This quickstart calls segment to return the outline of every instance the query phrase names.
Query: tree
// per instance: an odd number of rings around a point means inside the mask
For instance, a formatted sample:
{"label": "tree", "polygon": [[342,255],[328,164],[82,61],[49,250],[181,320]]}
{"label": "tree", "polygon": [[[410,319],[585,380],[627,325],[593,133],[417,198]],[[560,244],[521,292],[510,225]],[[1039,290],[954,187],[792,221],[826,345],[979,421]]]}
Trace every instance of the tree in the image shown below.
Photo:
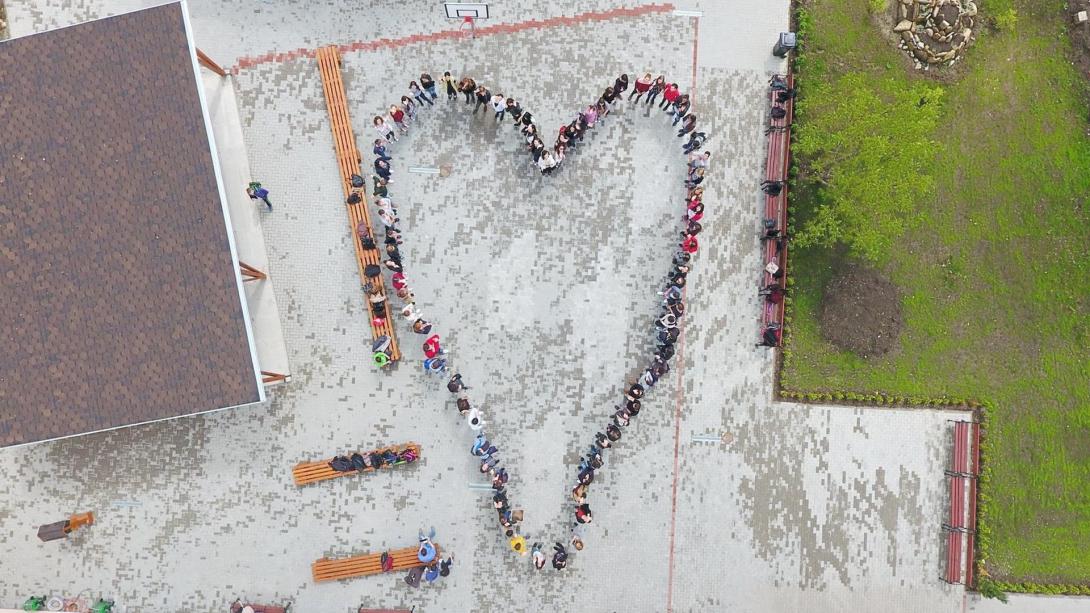
{"label": "tree", "polygon": [[799,120],[794,148],[802,183],[810,183],[812,197],[803,201],[808,209],[801,212],[802,226],[795,230],[795,242],[800,246],[846,244],[856,256],[877,262],[884,258],[892,244],[915,219],[916,201],[927,196],[935,187],[930,171],[939,144],[931,139],[938,122],[943,94],[941,87],[924,84],[909,84],[891,79],[877,83],[861,74],[851,73],[830,82],[818,82],[799,99]]}

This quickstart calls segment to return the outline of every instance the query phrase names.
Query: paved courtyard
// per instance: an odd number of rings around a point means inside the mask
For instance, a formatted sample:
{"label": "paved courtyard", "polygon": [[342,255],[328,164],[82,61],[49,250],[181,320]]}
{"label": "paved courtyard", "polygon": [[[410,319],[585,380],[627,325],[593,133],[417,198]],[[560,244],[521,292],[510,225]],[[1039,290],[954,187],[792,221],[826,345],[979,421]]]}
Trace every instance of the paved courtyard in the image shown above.
{"label": "paved courtyard", "polygon": [[[541,126],[558,126],[622,72],[666,72],[684,88],[696,86],[696,112],[712,138],[702,247],[691,275],[683,346],[670,377],[660,382],[590,490],[596,519],[565,573],[537,572],[508,551],[468,450],[471,439],[441,383],[420,373],[418,338],[399,322],[405,362],[376,373],[317,65],[305,56],[250,63],[267,52],[401,37],[451,28],[435,2],[258,2],[195,0],[188,5],[199,46],[224,65],[246,64],[234,78],[253,175],[271,189],[275,207],[263,227],[294,378],[259,406],[0,452],[0,606],[12,606],[31,594],[88,591],[113,597],[129,611],[219,612],[237,595],[259,601],[292,600],[300,613],[343,613],[357,607],[417,607],[416,611],[961,611],[964,590],[942,583],[941,525],[949,438],[946,413],[809,406],[772,402],[773,354],[753,346],[759,309],[756,293],[766,81],[781,66],[767,53],[776,33],[787,28],[787,1],[692,2],[679,8],[705,11],[699,20],[660,11],[463,39],[385,45],[344,55],[345,80],[360,148],[371,163],[369,120],[422,72],[464,74],[523,101]],[[533,172],[511,128],[441,99],[394,148],[396,179],[390,190],[404,220],[406,265],[422,310],[437,325],[501,446],[515,506],[526,509],[525,534],[554,540],[566,534],[575,464],[650,346],[649,329],[674,236],[684,162],[668,120],[643,106],[614,113],[550,179]],[[413,591],[396,575],[316,585],[309,579],[312,560],[407,546],[429,525],[457,559],[451,577]],[[301,460],[410,440],[422,443],[424,459],[412,467],[297,489],[289,468]],[[88,0],[7,0],[13,37],[151,4]],[[605,0],[505,0],[492,5],[496,20],[512,24],[615,7]],[[94,510],[99,521],[67,542],[41,544],[35,526],[83,510]],[[446,166],[450,176],[408,173],[407,168]],[[694,440],[728,435],[729,444]]]}

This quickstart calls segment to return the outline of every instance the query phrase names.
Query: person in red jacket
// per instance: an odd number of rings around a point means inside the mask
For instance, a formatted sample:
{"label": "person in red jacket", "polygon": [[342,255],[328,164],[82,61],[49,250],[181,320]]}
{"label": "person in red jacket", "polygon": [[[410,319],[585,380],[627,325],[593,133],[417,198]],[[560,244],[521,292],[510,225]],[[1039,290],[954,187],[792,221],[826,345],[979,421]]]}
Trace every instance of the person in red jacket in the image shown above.
{"label": "person in red jacket", "polygon": [[685,237],[680,246],[682,250],[686,253],[693,254],[698,250],[698,242],[696,236],[690,235]]}
{"label": "person in red jacket", "polygon": [[671,83],[664,89],[662,100],[659,105],[659,108],[665,111],[670,112],[673,105],[680,95],[679,89],[677,83]]}
{"label": "person in red jacket", "polygon": [[405,113],[403,109],[397,105],[391,105],[389,108],[389,114],[402,133],[408,133],[408,127],[405,122]]}
{"label": "person in red jacket", "polygon": [[440,339],[438,335],[431,335],[423,344],[423,350],[427,358],[434,358],[443,353],[440,343]]}

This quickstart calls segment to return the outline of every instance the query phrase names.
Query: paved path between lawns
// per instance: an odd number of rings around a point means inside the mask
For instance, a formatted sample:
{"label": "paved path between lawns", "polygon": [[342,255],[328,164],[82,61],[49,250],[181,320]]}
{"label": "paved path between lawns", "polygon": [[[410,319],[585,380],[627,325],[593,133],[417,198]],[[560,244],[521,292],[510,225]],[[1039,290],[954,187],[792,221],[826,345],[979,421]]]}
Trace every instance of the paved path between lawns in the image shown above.
{"label": "paved path between lawns", "polygon": [[[535,572],[505,549],[467,451],[471,439],[438,382],[424,380],[415,364],[419,339],[401,327],[407,360],[393,372],[377,373],[368,365],[369,340],[317,68],[309,57],[266,62],[238,71],[236,87],[254,176],[271,189],[278,208],[264,220],[269,259],[295,379],[263,406],[0,453],[0,603],[15,604],[31,593],[88,589],[109,594],[135,611],[218,611],[237,595],[261,600],[292,599],[301,613],[418,605],[417,611],[920,611],[961,611],[963,590],[939,582],[949,427],[942,412],[809,407],[771,402],[772,354],[753,347],[759,304],[755,295],[766,79],[781,67],[767,51],[787,22],[788,2],[677,3],[706,13],[699,23],[666,11],[460,40],[449,39],[346,53],[345,75],[356,128],[369,165],[369,118],[422,70],[468,73],[527,104],[544,126],[557,126],[622,71],[666,70],[687,89],[696,79],[700,120],[713,133],[705,231],[690,289],[684,348],[673,375],[661,383],[591,489],[595,520],[568,573]],[[490,116],[472,119],[460,102],[454,108],[428,109],[413,135],[397,144],[394,194],[408,236],[403,250],[419,303],[439,327],[487,413],[531,535],[560,536],[569,520],[568,493],[580,451],[601,425],[648,344],[647,331],[680,208],[682,157],[663,117],[640,107],[616,114],[548,181],[536,176],[508,126],[495,127]],[[198,44],[223,64],[323,44],[395,38],[451,28],[431,1],[360,2],[349,12],[332,3],[192,1],[190,5]],[[312,585],[308,566],[313,559],[411,544],[417,528],[432,525],[458,561],[450,578],[414,592],[395,576]],[[290,484],[290,465],[337,451],[407,440],[422,442],[425,459],[413,468],[297,489]],[[14,35],[132,9],[143,2],[7,0]],[[510,0],[493,6],[498,24],[608,10],[609,1]],[[96,510],[100,522],[68,542],[42,545],[34,538],[35,525],[86,508]],[[405,173],[409,166],[453,166],[448,178]],[[728,433],[731,444],[693,441]]]}

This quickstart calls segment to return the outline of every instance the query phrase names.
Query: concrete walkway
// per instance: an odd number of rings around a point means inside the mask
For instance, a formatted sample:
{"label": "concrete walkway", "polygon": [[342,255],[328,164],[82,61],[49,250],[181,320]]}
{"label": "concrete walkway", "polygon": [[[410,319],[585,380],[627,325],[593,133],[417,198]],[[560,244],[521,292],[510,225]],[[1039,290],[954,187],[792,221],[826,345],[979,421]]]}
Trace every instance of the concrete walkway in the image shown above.
{"label": "concrete walkway", "polygon": [[[345,54],[345,78],[361,148],[372,139],[368,120],[422,71],[465,73],[523,101],[545,127],[558,125],[621,72],[662,71],[698,93],[696,112],[712,134],[705,231],[690,289],[684,348],[670,379],[662,381],[592,489],[595,519],[568,573],[537,572],[507,551],[468,452],[470,438],[438,381],[425,379],[411,359],[423,357],[409,330],[402,328],[407,361],[389,373],[369,367],[367,327],[316,64],[305,57],[256,64],[236,75],[237,96],[252,172],[271,189],[277,209],[261,221],[294,378],[264,406],[0,453],[0,604],[14,604],[30,593],[89,590],[113,596],[130,611],[220,611],[238,595],[264,601],[293,600],[302,613],[418,605],[416,611],[962,611],[963,591],[938,581],[942,561],[940,532],[949,436],[944,413],[772,404],[772,355],[756,348],[759,195],[768,73],[781,68],[766,52],[787,21],[787,1],[741,0],[681,6],[706,12],[700,20],[661,12],[542,28],[529,25],[491,36],[386,46]],[[578,454],[601,425],[649,342],[646,337],[672,240],[684,161],[666,119],[642,106],[613,115],[553,178],[535,176],[511,130],[456,104],[430,110],[394,149],[398,172],[392,191],[404,222],[406,263],[424,313],[449,333],[446,340],[489,415],[530,534],[564,535]],[[333,3],[230,3],[196,0],[190,4],[199,45],[222,64],[330,42],[371,41],[451,28],[432,1],[358,2],[350,12]],[[457,559],[451,577],[414,591],[392,575],[314,586],[308,566],[316,558],[406,546],[428,525]],[[290,465],[339,451],[409,440],[422,443],[424,460],[409,468],[297,489],[290,482]],[[91,0],[8,0],[14,35],[129,9],[138,3]],[[605,0],[511,0],[495,6],[497,23],[612,9]],[[69,542],[41,545],[33,526],[84,508],[96,510],[100,522]],[[405,169],[450,164],[450,177],[409,173]]]}

